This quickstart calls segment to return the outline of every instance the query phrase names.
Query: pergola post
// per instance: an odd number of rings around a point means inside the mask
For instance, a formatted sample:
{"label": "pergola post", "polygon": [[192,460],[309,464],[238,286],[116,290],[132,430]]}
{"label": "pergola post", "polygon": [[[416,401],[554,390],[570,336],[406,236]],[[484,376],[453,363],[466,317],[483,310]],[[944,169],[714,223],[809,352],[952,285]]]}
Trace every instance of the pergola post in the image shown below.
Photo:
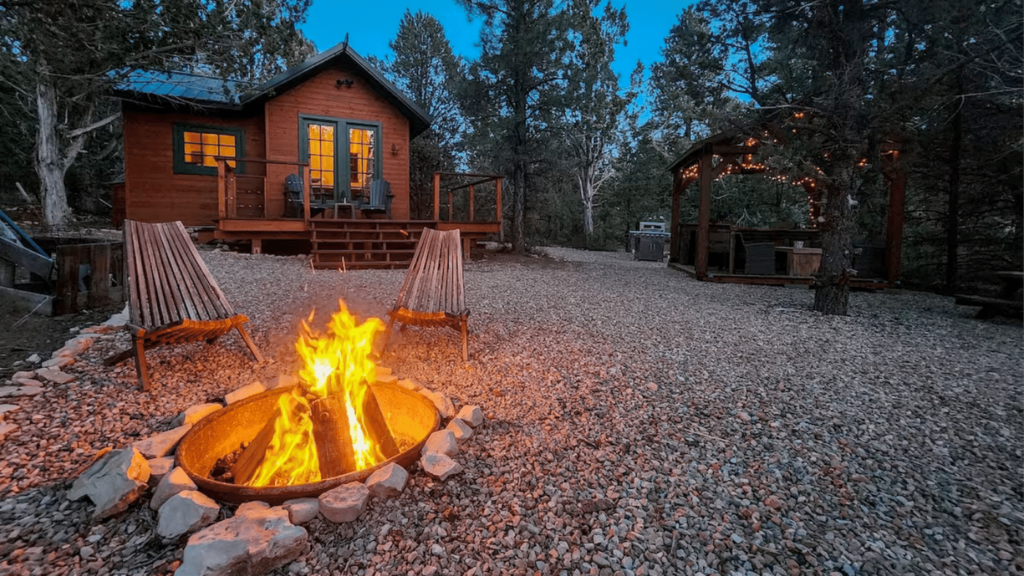
{"label": "pergola post", "polygon": [[[905,218],[905,194],[907,179],[906,173],[897,166],[889,179],[890,192],[886,239],[886,265],[889,285],[893,285],[899,280],[901,267],[902,237]],[[900,152],[894,152],[896,156]],[[898,162],[898,158],[893,159]]]}
{"label": "pergola post", "polygon": [[710,146],[706,144],[699,159],[699,175],[700,189],[695,264],[696,277],[701,280],[707,277],[708,262],[709,234],[711,195],[712,169],[711,163],[712,157]]}

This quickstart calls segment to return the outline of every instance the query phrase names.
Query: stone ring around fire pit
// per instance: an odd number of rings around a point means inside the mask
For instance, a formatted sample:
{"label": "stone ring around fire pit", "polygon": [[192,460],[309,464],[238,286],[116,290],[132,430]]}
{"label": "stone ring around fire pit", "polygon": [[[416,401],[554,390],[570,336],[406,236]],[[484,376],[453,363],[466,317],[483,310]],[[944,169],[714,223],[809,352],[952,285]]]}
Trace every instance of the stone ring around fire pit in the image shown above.
{"label": "stone ring around fire pit", "polygon": [[433,403],[422,395],[394,384],[377,382],[371,385],[382,413],[395,439],[403,446],[410,446],[396,456],[369,468],[312,483],[284,486],[252,487],[213,480],[209,476],[218,459],[237,449],[241,443],[252,440],[272,416],[282,394],[291,393],[292,388],[280,388],[261,393],[217,411],[197,423],[182,440],[177,450],[176,461],[201,491],[219,500],[234,503],[256,500],[275,505],[294,498],[315,497],[328,490],[352,482],[362,482],[376,470],[393,462],[408,468],[419,459],[421,450],[430,434],[439,428],[440,417]]}

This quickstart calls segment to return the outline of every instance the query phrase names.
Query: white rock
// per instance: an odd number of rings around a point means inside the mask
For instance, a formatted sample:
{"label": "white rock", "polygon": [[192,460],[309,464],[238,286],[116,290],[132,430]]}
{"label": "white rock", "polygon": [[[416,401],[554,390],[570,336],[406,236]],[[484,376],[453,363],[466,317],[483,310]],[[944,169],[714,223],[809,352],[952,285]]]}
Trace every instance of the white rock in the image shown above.
{"label": "white rock", "polygon": [[270,380],[266,387],[267,390],[272,390],[280,388],[287,388],[299,384],[299,379],[292,375],[284,374],[286,375],[279,375]]}
{"label": "white rock", "polygon": [[177,416],[172,423],[173,426],[181,426],[185,424],[194,424],[203,418],[224,407],[218,403],[208,403],[191,406]]}
{"label": "white rock", "polygon": [[149,459],[165,457],[173,453],[181,439],[191,428],[193,424],[186,424],[162,433],[160,433],[143,440],[135,442],[133,446]]}
{"label": "white rock", "polygon": [[66,373],[58,369],[50,368],[44,368],[36,371],[37,379],[56,384],[67,384],[76,380],[75,376]]}
{"label": "white rock", "polygon": [[432,477],[443,481],[453,475],[461,472],[464,468],[445,454],[430,453],[421,457],[420,463],[425,473]]}
{"label": "white rock", "polygon": [[288,511],[290,523],[297,525],[303,525],[311,521],[317,517],[320,505],[318,498],[300,498],[286,501],[282,504],[283,508]]}
{"label": "white rock", "polygon": [[288,512],[282,507],[272,507],[262,502],[248,502],[240,506],[233,517],[207,527],[189,537],[180,566],[175,572],[175,576],[253,576],[265,574],[298,558],[304,553],[309,537],[305,529],[294,525],[288,520]]}
{"label": "white rock", "polygon": [[0,441],[3,441],[6,436],[18,430],[20,428],[16,425],[7,423],[0,423]]}
{"label": "white rock", "polygon": [[456,440],[461,441],[467,439],[472,436],[473,430],[466,422],[459,418],[454,418],[448,424],[445,429],[450,431],[455,435]]}
{"label": "white rock", "polygon": [[176,494],[187,491],[194,491],[198,488],[181,467],[175,467],[172,471],[168,473],[161,479],[153,493],[150,503],[150,508],[157,511],[163,504]]}
{"label": "white rock", "polygon": [[428,438],[421,451],[421,456],[432,453],[439,454],[443,454],[450,457],[458,454],[459,448],[454,433],[449,430],[440,430],[432,433]]}
{"label": "white rock", "polygon": [[462,420],[472,427],[475,428],[479,426],[483,423],[483,415],[479,406],[473,405],[466,405],[460,409],[456,417]]}
{"label": "white rock", "polygon": [[149,484],[153,486],[157,485],[174,467],[174,457],[163,457],[160,458],[146,460],[150,467],[150,475]]}
{"label": "white rock", "polygon": [[368,489],[362,483],[352,482],[338,487],[323,493],[319,496],[320,512],[330,521],[336,523],[351,522],[364,512],[370,494]]}
{"label": "white rock", "polygon": [[413,380],[407,379],[401,379],[403,380],[398,380],[397,384],[401,387],[410,391],[417,392],[423,390],[423,386]]}
{"label": "white rock", "polygon": [[45,361],[42,363],[42,367],[47,368],[54,368],[58,370],[75,363],[75,359],[72,357],[63,356],[61,357],[55,357]]}
{"label": "white rock", "polygon": [[35,379],[35,371],[18,371],[13,374],[11,380],[16,383],[21,380]]}
{"label": "white rock", "polygon": [[41,358],[38,354],[33,354],[25,360],[27,361],[25,362],[32,364],[36,364],[40,363],[42,359]]}
{"label": "white rock", "polygon": [[20,410],[20,406],[12,404],[0,404],[0,422],[2,422],[7,414]]}
{"label": "white rock", "polygon": [[109,452],[100,458],[81,475],[77,478],[66,496],[72,501],[88,496],[95,505],[94,519],[104,518],[124,510],[145,491],[150,472],[146,459],[134,447]]}
{"label": "white rock", "polygon": [[84,546],[80,548],[79,553],[82,558],[85,559],[91,558],[95,553],[94,549],[90,546]]}
{"label": "white rock", "polygon": [[442,418],[450,418],[455,415],[455,409],[453,404],[446,394],[429,390],[425,388],[419,391],[420,393],[429,399],[434,404]]}
{"label": "white rock", "polygon": [[216,502],[198,491],[191,490],[178,493],[171,497],[160,507],[158,514],[157,533],[164,538],[171,539],[193,532],[209,525],[216,520],[220,509]]}
{"label": "white rock", "polygon": [[238,389],[230,393],[225,396],[225,402],[229,405],[240,401],[257,394],[264,392],[266,390],[260,382],[256,381],[248,385]]}
{"label": "white rock", "polygon": [[385,376],[390,376],[394,373],[390,367],[376,366],[375,373],[376,377]]}
{"label": "white rock", "polygon": [[65,342],[64,346],[53,353],[51,358],[66,357],[74,357],[80,355],[91,347],[94,343],[94,338],[87,336],[79,336]]}
{"label": "white rock", "polygon": [[377,470],[368,477],[365,484],[370,493],[375,497],[380,498],[386,498],[396,496],[401,494],[405,487],[409,476],[407,471],[397,464],[393,462]]}
{"label": "white rock", "polygon": [[31,380],[24,380],[17,386],[8,386],[0,387],[0,397],[9,397],[32,396],[39,394],[45,391],[39,382]]}
{"label": "white rock", "polygon": [[378,373],[375,378],[375,382],[379,384],[390,385],[397,384],[398,380],[396,377],[390,374],[383,375]]}

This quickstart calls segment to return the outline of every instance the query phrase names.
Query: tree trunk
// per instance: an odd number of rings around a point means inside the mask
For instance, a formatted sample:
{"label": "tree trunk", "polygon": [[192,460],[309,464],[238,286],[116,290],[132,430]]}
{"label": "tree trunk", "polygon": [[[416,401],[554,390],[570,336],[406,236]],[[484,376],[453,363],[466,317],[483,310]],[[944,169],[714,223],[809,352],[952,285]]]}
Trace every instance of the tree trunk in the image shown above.
{"label": "tree trunk", "polygon": [[593,212],[593,199],[586,199],[583,204],[583,221],[586,243],[589,247],[594,233]]}
{"label": "tree trunk", "polygon": [[834,182],[823,190],[822,197],[824,204],[821,213],[825,221],[821,224],[822,262],[815,285],[816,289],[813,309],[828,315],[846,315],[848,310],[849,283],[853,257],[851,229],[852,225],[850,199],[854,191],[854,164],[850,163],[841,169]]}
{"label": "tree trunk", "polygon": [[56,92],[46,64],[42,62],[39,66],[39,76],[36,92],[38,123],[37,130],[35,165],[40,182],[40,197],[42,201],[42,212],[45,223],[51,230],[58,230],[63,228],[70,213],[64,180],[67,164],[62,153],[57,128],[57,99]]}
{"label": "tree trunk", "polygon": [[[962,162],[963,118],[962,112],[964,104],[962,95],[957,101],[957,109],[952,120],[952,136],[950,152],[950,163],[949,190],[946,227],[947,237],[946,277],[945,288],[947,295],[955,295],[958,277],[958,250],[959,240],[958,236],[961,166]],[[958,82],[958,93],[963,94],[962,72]]]}
{"label": "tree trunk", "polygon": [[513,217],[511,233],[513,251],[518,254],[524,253],[526,248],[524,220],[525,218],[525,190],[526,168],[525,162],[517,159],[514,163],[512,178],[512,199]]}

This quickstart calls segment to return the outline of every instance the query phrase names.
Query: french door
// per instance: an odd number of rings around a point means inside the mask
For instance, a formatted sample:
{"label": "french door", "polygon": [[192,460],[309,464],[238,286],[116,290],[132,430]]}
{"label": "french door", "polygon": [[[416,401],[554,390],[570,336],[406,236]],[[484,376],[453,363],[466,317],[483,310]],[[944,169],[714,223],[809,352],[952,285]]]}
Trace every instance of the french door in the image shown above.
{"label": "french door", "polygon": [[365,122],[323,117],[303,116],[300,120],[300,160],[309,164],[311,173],[311,199],[315,202],[352,202],[354,198],[368,198],[370,182],[380,177],[381,172],[380,143],[380,124],[371,122]]}

